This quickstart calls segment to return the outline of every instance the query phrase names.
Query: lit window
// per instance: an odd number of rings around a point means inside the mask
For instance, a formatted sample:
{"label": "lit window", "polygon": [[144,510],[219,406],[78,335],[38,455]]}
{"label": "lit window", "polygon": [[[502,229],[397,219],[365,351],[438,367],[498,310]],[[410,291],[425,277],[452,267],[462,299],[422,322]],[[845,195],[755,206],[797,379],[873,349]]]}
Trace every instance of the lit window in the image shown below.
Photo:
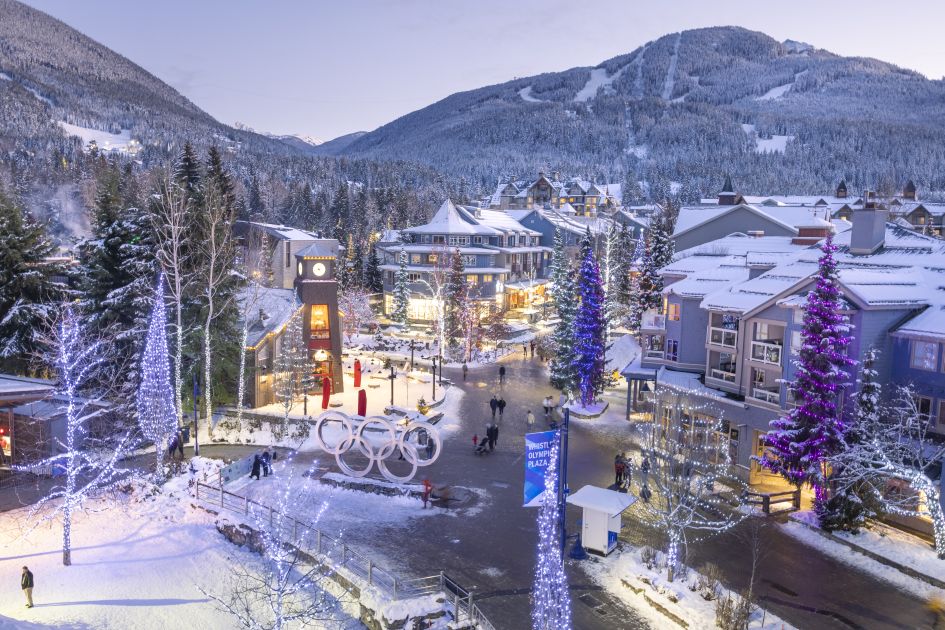
{"label": "lit window", "polygon": [[436,254],[429,254],[428,257],[428,262],[431,263],[436,263],[438,260],[438,255]]}
{"label": "lit window", "polygon": [[311,305],[311,312],[310,329],[313,331],[329,330],[328,305]]}
{"label": "lit window", "polygon": [[477,282],[477,275],[475,274],[471,274],[466,276],[466,279],[467,283],[472,284],[476,284]]}
{"label": "lit window", "polygon": [[666,340],[666,358],[671,361],[678,361],[678,347],[679,343],[678,340]]}
{"label": "lit window", "polygon": [[410,263],[413,264],[420,264],[421,262],[421,255],[419,254],[411,254],[410,257]]}
{"label": "lit window", "polygon": [[483,283],[492,282],[493,280],[493,275],[489,274],[484,274],[482,277],[482,281]]}
{"label": "lit window", "polygon": [[674,321],[680,321],[681,306],[680,304],[670,303],[668,306],[668,316],[669,320]]}
{"label": "lit window", "polygon": [[926,370],[936,370],[938,361],[938,343],[916,340],[912,342],[911,367]]}

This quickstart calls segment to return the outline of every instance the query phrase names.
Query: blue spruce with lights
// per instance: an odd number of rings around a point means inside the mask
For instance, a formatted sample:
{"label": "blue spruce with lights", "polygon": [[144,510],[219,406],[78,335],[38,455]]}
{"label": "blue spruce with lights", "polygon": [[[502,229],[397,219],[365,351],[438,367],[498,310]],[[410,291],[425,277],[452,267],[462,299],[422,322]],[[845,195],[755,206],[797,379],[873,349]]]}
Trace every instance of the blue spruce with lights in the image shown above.
{"label": "blue spruce with lights", "polygon": [[561,546],[558,463],[559,445],[559,433],[553,438],[549,459],[549,464],[545,478],[545,488],[538,516],[538,530],[539,536],[538,551],[533,590],[533,605],[532,612],[533,630],[569,630],[571,626],[571,613],[568,583],[564,568]]}
{"label": "blue spruce with lights", "polygon": [[143,435],[155,444],[156,454],[156,472],[160,476],[162,467],[165,442],[177,430],[177,416],[175,408],[174,391],[171,383],[170,370],[166,332],[167,323],[162,275],[159,279],[154,298],[154,304],[140,365],[140,380],[136,400],[139,426]]}
{"label": "blue spruce with lights", "polygon": [[581,243],[581,261],[577,277],[577,295],[579,299],[579,306],[574,323],[575,355],[581,404],[586,407],[590,405],[603,390],[606,383],[605,367],[606,327],[604,312],[605,297],[598,263],[593,251],[590,232],[588,229]]}

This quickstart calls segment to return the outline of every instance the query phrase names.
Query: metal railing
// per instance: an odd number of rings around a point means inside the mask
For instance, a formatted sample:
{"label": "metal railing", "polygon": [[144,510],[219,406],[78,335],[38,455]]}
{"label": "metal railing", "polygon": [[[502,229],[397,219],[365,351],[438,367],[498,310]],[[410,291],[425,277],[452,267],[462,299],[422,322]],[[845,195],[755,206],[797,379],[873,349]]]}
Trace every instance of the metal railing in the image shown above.
{"label": "metal railing", "polygon": [[800,490],[795,489],[786,491],[770,493],[763,493],[748,491],[744,492],[744,503],[751,505],[760,505],[766,514],[770,514],[771,506],[783,503],[791,503],[794,510],[800,510]]}
{"label": "metal railing", "polygon": [[781,359],[782,345],[763,341],[752,341],[751,350],[751,356],[752,360],[774,365],[781,366]]}
{"label": "metal railing", "polygon": [[772,391],[757,387],[753,387],[751,391],[751,397],[755,399],[764,401],[768,403],[777,405],[780,404],[780,391]]}
{"label": "metal railing", "polygon": [[734,383],[736,378],[736,373],[714,368],[710,369],[710,377],[722,381]]}
{"label": "metal railing", "polygon": [[[291,528],[293,546],[300,540],[310,541],[309,548],[300,550],[326,559],[333,570],[342,567],[396,600],[418,597],[443,592],[454,607],[454,620],[459,621],[465,619],[476,623],[481,630],[496,630],[474,602],[472,591],[464,588],[442,572],[438,575],[408,579],[401,579],[387,569],[380,567],[370,559],[352,549],[339,539],[328,534],[313,525],[290,516],[279,514],[278,518],[284,532]],[[197,481],[195,485],[195,498],[234,512],[249,515],[251,506],[256,517],[268,515],[268,523],[271,529],[276,522],[277,513],[273,507],[227,490],[222,485],[216,486]],[[206,491],[201,494],[201,487]]]}
{"label": "metal railing", "polygon": [[737,331],[722,328],[710,327],[710,344],[726,347],[735,348],[737,343]]}
{"label": "metal railing", "polygon": [[657,330],[661,330],[665,329],[665,314],[649,313],[644,313],[641,322],[641,329]]}

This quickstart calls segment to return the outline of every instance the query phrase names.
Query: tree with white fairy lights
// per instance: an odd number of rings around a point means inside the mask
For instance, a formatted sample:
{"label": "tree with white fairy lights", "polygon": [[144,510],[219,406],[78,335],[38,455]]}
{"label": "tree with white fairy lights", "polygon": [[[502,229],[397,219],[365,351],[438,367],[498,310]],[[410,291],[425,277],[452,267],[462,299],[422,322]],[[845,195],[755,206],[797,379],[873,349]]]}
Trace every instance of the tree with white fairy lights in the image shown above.
{"label": "tree with white fairy lights", "polygon": [[578,269],[576,290],[579,304],[574,321],[574,352],[576,361],[577,383],[581,404],[586,407],[592,404],[603,391],[607,381],[605,368],[606,334],[604,292],[597,260],[593,250],[589,229],[581,243],[581,261]]}
{"label": "tree with white fairy lights", "polygon": [[154,298],[154,305],[140,363],[139,387],[136,398],[136,407],[139,425],[143,436],[155,445],[156,455],[156,475],[161,476],[166,441],[174,434],[178,426],[176,409],[174,403],[174,390],[171,383],[168,347],[166,334],[167,320],[164,298],[164,275],[159,278]]}
{"label": "tree with white fairy lights", "polygon": [[[331,577],[329,558],[340,550],[331,547],[341,546],[341,542],[326,543],[315,528],[328,506],[328,499],[321,503],[310,522],[300,522],[292,517],[296,506],[312,501],[309,483],[300,483],[295,479],[290,459],[280,475],[274,478],[276,486],[266,495],[276,498],[270,509],[253,503],[248,510],[253,539],[250,547],[261,555],[261,566],[251,563],[241,563],[230,572],[225,583],[226,593],[214,593],[197,586],[208,597],[215,602],[218,608],[231,616],[238,627],[256,630],[280,630],[291,627],[342,627],[345,616],[342,606],[353,599],[348,591],[329,593],[328,586]],[[314,472],[314,465],[305,474],[310,477]],[[332,589],[338,589],[338,584],[333,584]]]}
{"label": "tree with white fairy lights", "polygon": [[82,508],[86,499],[113,489],[128,478],[129,472],[119,468],[119,463],[138,445],[132,433],[116,431],[120,426],[108,420],[112,409],[107,400],[118,391],[99,388],[101,374],[119,362],[109,341],[88,332],[84,324],[68,304],[63,307],[62,319],[52,330],[46,344],[55,355],[56,374],[58,385],[55,397],[51,399],[59,403],[64,417],[64,435],[54,442],[59,454],[20,467],[22,471],[51,470],[62,474],[53,477],[60,482],[32,507],[29,514],[30,520],[36,523],[57,517],[61,519],[63,531],[62,548],[64,565],[70,565],[72,548],[71,531],[73,515]]}
{"label": "tree with white fairy lights", "polygon": [[696,395],[687,391],[661,386],[654,393],[654,414],[650,421],[634,426],[639,433],[642,454],[649,462],[649,471],[640,481],[639,494],[647,499],[637,503],[666,534],[667,580],[673,581],[689,543],[724,532],[747,516],[737,509],[742,491],[747,487],[731,473],[728,431],[721,412],[714,403],[701,401]]}
{"label": "tree with white fairy lights", "polygon": [[549,458],[549,463],[545,477],[544,491],[538,513],[538,528],[539,540],[532,598],[533,602],[532,612],[533,630],[566,630],[571,628],[571,612],[568,582],[564,568],[561,545],[558,462],[559,456],[559,438],[557,432],[552,440]]}
{"label": "tree with white fairy lights", "polygon": [[772,431],[765,436],[766,451],[759,463],[799,487],[807,482],[814,488],[817,502],[825,501],[829,473],[827,459],[841,450],[845,428],[842,416],[842,395],[850,379],[848,371],[855,362],[848,355],[850,325],[847,317],[842,311],[842,300],[834,255],[836,249],[831,236],[824,242],[815,286],[808,294],[804,310],[801,347],[796,367],[796,378],[790,385],[796,404],[787,415],[771,421]]}

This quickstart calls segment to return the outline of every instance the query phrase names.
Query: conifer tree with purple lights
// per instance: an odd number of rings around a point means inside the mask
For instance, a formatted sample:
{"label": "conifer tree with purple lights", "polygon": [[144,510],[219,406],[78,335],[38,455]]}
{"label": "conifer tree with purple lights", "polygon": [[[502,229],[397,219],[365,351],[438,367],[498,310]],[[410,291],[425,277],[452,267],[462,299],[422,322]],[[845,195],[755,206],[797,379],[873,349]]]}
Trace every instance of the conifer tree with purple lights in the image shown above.
{"label": "conifer tree with purple lights", "polygon": [[823,244],[816,284],[808,294],[803,318],[802,345],[796,365],[796,376],[790,387],[797,405],[787,415],[771,422],[772,430],[765,438],[767,451],[760,461],[764,466],[797,486],[808,483],[814,488],[818,502],[825,500],[827,484],[826,459],[843,448],[844,425],[840,406],[843,392],[849,381],[848,369],[855,363],[846,353],[850,343],[848,318],[843,314],[834,253],[837,249],[830,236]]}
{"label": "conifer tree with purple lights", "polygon": [[577,277],[577,294],[580,303],[574,325],[574,331],[576,364],[581,404],[586,407],[590,405],[603,390],[606,383],[605,372],[606,328],[604,314],[604,305],[605,297],[598,263],[594,254],[589,229],[581,242],[581,261]]}
{"label": "conifer tree with purple lights", "polygon": [[567,630],[571,628],[571,614],[568,582],[564,569],[561,547],[558,460],[560,435],[556,432],[551,444],[549,462],[544,482],[544,492],[538,514],[538,553],[532,597],[533,604],[532,611],[533,630]]}
{"label": "conifer tree with purple lights", "polygon": [[164,279],[162,274],[158,282],[144,350],[140,361],[140,381],[136,399],[139,424],[143,435],[155,444],[156,454],[156,474],[161,476],[165,441],[177,430],[177,416],[174,398],[175,394],[171,383],[168,347],[166,334],[167,324],[166,309],[164,301]]}

